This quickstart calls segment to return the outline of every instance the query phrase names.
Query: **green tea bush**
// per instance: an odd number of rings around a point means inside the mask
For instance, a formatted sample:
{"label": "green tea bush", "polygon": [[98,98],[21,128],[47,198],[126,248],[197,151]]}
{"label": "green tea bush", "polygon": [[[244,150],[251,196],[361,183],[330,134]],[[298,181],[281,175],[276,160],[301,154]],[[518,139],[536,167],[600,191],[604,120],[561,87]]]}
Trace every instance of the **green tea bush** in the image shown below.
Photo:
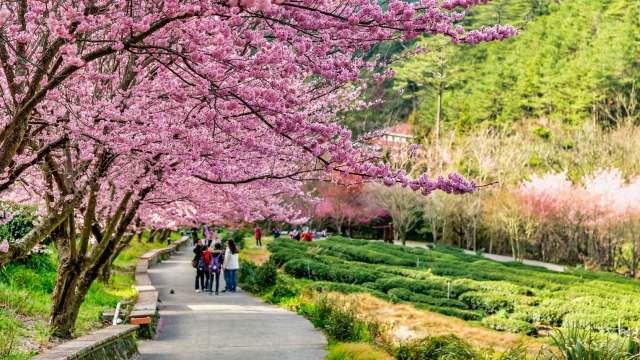
{"label": "green tea bush", "polygon": [[276,304],[281,303],[285,299],[294,297],[298,295],[298,293],[292,287],[285,284],[276,284],[269,298],[269,302]]}
{"label": "green tea bush", "polygon": [[521,333],[527,335],[537,335],[537,330],[534,326],[527,322],[521,320],[505,317],[504,315],[496,314],[482,319],[482,324],[490,328],[500,331],[507,331],[515,333]]}
{"label": "green tea bush", "polygon": [[503,294],[476,291],[472,291],[462,294],[459,298],[459,300],[466,304],[471,309],[477,309],[485,311],[488,314],[493,314],[500,310],[505,310],[509,312],[513,311],[514,307],[513,300]]}
{"label": "green tea bush", "polygon": [[370,283],[376,280],[378,277],[375,273],[365,270],[336,267],[330,270],[331,280],[334,281],[344,283],[357,284]]}
{"label": "green tea bush", "polygon": [[376,289],[386,292],[394,288],[404,288],[416,293],[428,295],[433,291],[441,292],[446,291],[446,284],[438,281],[421,281],[400,277],[392,277],[390,278],[384,278],[376,280],[375,283]]}
{"label": "green tea bush", "polygon": [[566,305],[566,299],[546,299],[537,306],[524,306],[516,307],[512,316],[521,320],[536,323],[557,327],[562,326],[564,316],[571,311],[571,307]]}
{"label": "green tea bush", "polygon": [[[301,259],[305,258],[304,252],[298,250],[290,249],[284,249],[278,250],[272,254],[270,258],[274,261],[277,266],[282,266],[290,260],[295,259]],[[270,251],[274,251],[273,249]]]}
{"label": "green tea bush", "polygon": [[241,265],[239,277],[238,281],[245,290],[256,293],[260,292],[276,285],[277,279],[277,268],[272,260],[270,260],[259,266],[257,266],[252,263],[243,261]]}
{"label": "green tea bush", "polygon": [[261,287],[265,289],[276,285],[277,279],[277,267],[273,261],[270,260],[259,266],[257,271],[255,275],[255,280],[258,285],[259,283]]}
{"label": "green tea bush", "polygon": [[323,280],[332,281],[332,276],[328,265],[312,260],[306,259],[292,259],[284,264],[284,271],[288,274],[300,278],[307,278],[313,280]]}
{"label": "green tea bush", "polygon": [[467,308],[465,304],[457,300],[453,299],[442,298],[438,298],[426,295],[413,293],[413,292],[404,288],[396,288],[389,290],[388,294],[391,299],[431,305],[439,307],[447,307],[465,309]]}
{"label": "green tea bush", "polygon": [[371,242],[367,240],[355,239],[349,238],[342,236],[338,235],[334,235],[327,238],[327,241],[334,241],[351,245],[355,245],[360,246],[365,245],[369,245]]}
{"label": "green tea bush", "polygon": [[469,320],[478,320],[494,314],[502,314],[501,317],[492,317],[483,323],[491,327],[532,334],[534,326],[568,326],[572,324],[594,328],[602,332],[632,331],[640,325],[640,302],[636,300],[640,289],[640,282],[609,274],[570,269],[565,273],[558,273],[518,263],[500,263],[488,260],[476,255],[467,255],[456,249],[438,246],[433,250],[421,248],[409,248],[377,242],[333,237],[325,241],[306,243],[280,239],[268,245],[275,263],[292,277],[309,279],[317,282],[308,286],[329,291],[352,292],[367,292],[381,298],[410,303],[418,307]]}
{"label": "green tea bush", "polygon": [[374,264],[384,264],[402,266],[415,266],[416,263],[410,259],[398,258],[391,255],[370,250],[365,246],[356,246],[337,243],[329,241],[330,242],[324,242],[319,244],[320,247],[330,249],[342,254],[346,260],[357,261]]}
{"label": "green tea bush", "polygon": [[241,284],[246,284],[252,282],[258,267],[253,262],[249,262],[241,260],[240,263],[240,269],[238,272],[238,282]]}
{"label": "green tea bush", "polygon": [[389,296],[382,292],[365,287],[361,285],[345,284],[341,283],[322,281],[318,281],[320,282],[315,282],[306,286],[307,289],[312,290],[318,292],[338,292],[346,294],[357,293],[368,293],[378,297],[385,300],[390,300]]}

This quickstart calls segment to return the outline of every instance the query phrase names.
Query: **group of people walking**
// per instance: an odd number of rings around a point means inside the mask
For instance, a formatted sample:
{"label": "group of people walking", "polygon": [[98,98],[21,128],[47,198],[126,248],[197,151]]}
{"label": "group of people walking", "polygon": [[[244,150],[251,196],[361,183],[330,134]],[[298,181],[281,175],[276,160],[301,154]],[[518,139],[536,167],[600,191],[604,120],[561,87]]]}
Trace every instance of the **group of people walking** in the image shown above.
{"label": "group of people walking", "polygon": [[224,277],[225,283],[225,288],[222,292],[235,292],[237,285],[237,272],[239,268],[239,251],[234,241],[229,239],[226,243],[226,249],[223,250],[223,245],[219,242],[211,242],[205,246],[199,238],[193,250],[194,254],[193,265],[196,270],[195,287],[195,292],[207,292],[211,295],[219,295],[219,290],[221,273]]}
{"label": "group of people walking", "polygon": [[[239,252],[236,243],[232,240],[228,240],[224,249],[219,237],[217,233],[205,226],[203,230],[205,242],[198,238],[199,228],[195,227],[188,230],[188,235],[192,237],[194,241],[194,256],[192,264],[196,270],[195,287],[195,291],[199,293],[202,292],[218,295],[220,286],[220,278],[224,275],[225,287],[222,292],[235,292],[237,287],[237,272],[239,268]],[[314,237],[322,237],[326,236],[326,231],[318,233],[306,227],[301,231],[294,229],[287,234],[293,239],[300,241],[313,241]],[[257,225],[254,233],[257,246],[262,246],[262,229]],[[271,230],[274,238],[278,238],[282,232],[277,227]]]}
{"label": "group of people walking", "polygon": [[288,233],[291,239],[299,241],[305,241],[310,242],[314,240],[314,238],[321,238],[326,237],[326,230],[319,232],[312,230],[306,227],[301,231],[295,228]]}
{"label": "group of people walking", "polygon": [[[327,235],[326,229],[321,232],[309,229],[308,227],[304,227],[301,231],[297,228],[296,228],[284,233],[294,240],[311,242],[315,239],[321,238],[325,238]],[[256,246],[261,247],[262,245],[262,230],[260,226],[256,226],[254,231],[254,235]],[[281,236],[282,232],[279,227],[273,227],[271,232],[275,240]]]}

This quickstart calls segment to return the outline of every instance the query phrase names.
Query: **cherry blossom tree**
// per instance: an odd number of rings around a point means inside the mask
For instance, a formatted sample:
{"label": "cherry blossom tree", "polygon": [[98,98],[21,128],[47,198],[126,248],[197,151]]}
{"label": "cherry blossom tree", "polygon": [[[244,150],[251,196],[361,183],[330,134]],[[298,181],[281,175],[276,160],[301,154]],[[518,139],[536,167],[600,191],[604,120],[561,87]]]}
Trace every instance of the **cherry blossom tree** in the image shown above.
{"label": "cherry blossom tree", "polygon": [[338,234],[342,234],[345,226],[350,227],[350,225],[357,223],[367,223],[373,219],[387,214],[382,208],[372,206],[367,200],[367,195],[365,185],[362,178],[353,176],[342,178],[339,183],[331,182],[320,183],[316,188],[318,192],[319,199],[315,207],[314,216],[319,219],[327,219],[331,221],[335,227]]}
{"label": "cherry blossom tree", "polygon": [[388,187],[378,184],[371,184],[367,190],[369,202],[374,206],[384,209],[392,217],[394,241],[401,241],[404,246],[406,242],[406,234],[413,229],[420,219],[420,215],[424,208],[425,198],[419,194],[414,192],[409,189],[400,187]]}
{"label": "cherry blossom tree", "polygon": [[[75,145],[86,160],[96,155],[90,143],[108,144],[111,152],[146,151],[147,158],[165,153],[169,139],[193,142],[176,150],[191,151],[190,160],[204,157],[206,166],[190,167],[182,173],[213,184],[244,183],[262,179],[302,178],[304,174],[327,169],[359,174],[392,184],[401,183],[426,194],[438,188],[451,192],[473,191],[474,185],[453,174],[442,183],[423,176],[415,181],[371,160],[372,156],[352,147],[349,133],[331,121],[332,115],[344,105],[344,90],[369,64],[355,56],[380,41],[429,33],[442,34],[457,42],[475,43],[506,38],[515,33],[508,25],[469,31],[456,24],[464,17],[457,9],[477,4],[429,1],[414,4],[392,0],[384,10],[375,3],[308,2],[228,1],[110,2],[38,2],[16,1],[6,2],[0,12],[0,61],[4,75],[0,80],[3,98],[0,140],[0,170],[6,174],[0,189],[6,189],[24,176],[25,172],[68,143]],[[61,224],[86,193],[82,187],[63,199],[37,229],[0,259],[0,263],[23,253]],[[241,155],[242,159],[262,162],[257,166],[225,166],[238,159],[219,156],[224,149]],[[275,171],[274,159],[279,164],[305,164]],[[301,150],[308,161],[289,161],[299,157]],[[145,141],[148,149],[137,149]]]}
{"label": "cherry blossom tree", "polygon": [[36,205],[41,218],[29,234],[0,247],[0,265],[25,254],[43,238],[53,235],[60,259],[50,321],[54,336],[70,337],[83,299],[91,283],[129,242],[135,229],[146,226],[174,226],[195,222],[218,222],[236,218],[251,221],[266,217],[293,218],[298,213],[281,199],[302,193],[298,183],[338,172],[392,185],[397,184],[426,195],[437,189],[454,194],[475,191],[475,184],[455,174],[433,180],[424,175],[414,180],[382,163],[379,155],[353,141],[350,132],[335,123],[335,114],[349,106],[359,90],[353,86],[362,70],[373,67],[359,55],[380,41],[413,38],[421,34],[440,34],[460,43],[500,40],[516,33],[506,25],[467,31],[457,24],[464,18],[460,10],[483,1],[445,2],[426,0],[415,3],[391,0],[384,9],[374,2],[364,1],[160,1],[37,1],[15,0],[0,4],[0,190],[4,199],[16,199]]}
{"label": "cherry blossom tree", "polygon": [[630,243],[632,248],[629,268],[634,275],[638,265],[638,241],[635,233],[640,219],[640,196],[637,190],[639,185],[637,177],[627,182],[620,171],[616,169],[603,169],[582,178],[580,183],[572,184],[567,178],[566,173],[548,174],[523,182],[517,192],[524,214],[535,220],[538,243],[542,248],[542,254],[569,252],[567,258],[577,257],[578,259],[595,261],[598,265],[612,269],[616,264],[616,259],[620,257],[621,249],[626,243]]}

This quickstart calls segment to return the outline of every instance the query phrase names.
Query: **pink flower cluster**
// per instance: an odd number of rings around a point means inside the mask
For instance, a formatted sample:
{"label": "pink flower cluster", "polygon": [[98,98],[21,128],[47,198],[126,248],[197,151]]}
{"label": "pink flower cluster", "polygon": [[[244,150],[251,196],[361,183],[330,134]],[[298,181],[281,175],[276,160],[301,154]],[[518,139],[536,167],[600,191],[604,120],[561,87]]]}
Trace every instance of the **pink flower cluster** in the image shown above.
{"label": "pink flower cluster", "polygon": [[443,9],[452,10],[456,8],[456,7],[460,7],[465,9],[474,6],[482,4],[486,4],[491,0],[444,0],[441,5]]}
{"label": "pink flower cluster", "polygon": [[623,178],[622,173],[616,169],[605,169],[584,177],[580,184],[574,185],[567,178],[566,173],[555,174],[551,173],[540,176],[535,176],[530,180],[522,183],[517,193],[525,208],[530,214],[544,220],[551,220],[576,224],[585,224],[593,226],[609,226],[624,223],[630,220],[640,220],[640,177],[634,178],[627,182]]}
{"label": "pink flower cluster", "polygon": [[[458,25],[462,15],[450,9],[477,5],[478,1],[441,2],[434,0],[415,2],[389,0],[385,8],[370,0],[338,1],[236,0],[208,2],[198,0],[85,2],[65,1],[28,1],[25,13],[17,11],[18,2],[5,2],[0,10],[0,26],[8,51],[3,68],[14,71],[0,75],[0,126],[7,130],[7,139],[28,139],[35,148],[66,138],[66,153],[60,145],[50,152],[69,184],[58,184],[35,165],[20,173],[19,184],[4,192],[3,197],[27,199],[46,213],[44,193],[53,201],[73,201],[78,195],[65,188],[80,189],[98,167],[104,153],[110,154],[107,169],[99,176],[96,221],[100,223],[114,212],[127,193],[146,194],[136,216],[137,225],[170,226],[199,222],[252,221],[265,218],[293,221],[304,217],[293,199],[307,201],[300,183],[337,173],[355,175],[391,186],[398,184],[427,195],[438,189],[452,194],[476,191],[476,185],[456,174],[434,179],[424,175],[415,180],[381,162],[380,155],[354,142],[350,132],[336,122],[336,114],[357,104],[354,86],[362,71],[373,66],[359,55],[381,41],[413,38],[421,34],[442,34],[457,42],[474,43],[504,39],[516,33],[510,26],[499,26],[468,31]],[[10,159],[0,166],[0,184],[11,179],[12,171],[37,159],[37,149],[26,145],[15,149],[0,142],[0,159]],[[90,200],[84,197],[80,209]]]}

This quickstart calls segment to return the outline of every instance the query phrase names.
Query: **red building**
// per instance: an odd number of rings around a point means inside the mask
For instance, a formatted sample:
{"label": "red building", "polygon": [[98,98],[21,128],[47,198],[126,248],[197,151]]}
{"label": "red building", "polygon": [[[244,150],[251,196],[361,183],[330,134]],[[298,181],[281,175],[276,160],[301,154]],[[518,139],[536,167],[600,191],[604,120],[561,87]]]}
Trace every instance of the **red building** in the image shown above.
{"label": "red building", "polygon": [[410,145],[414,143],[414,139],[415,137],[412,132],[412,126],[407,123],[401,123],[394,126],[383,129],[383,135],[375,140],[373,144],[380,146],[383,150],[387,150],[391,152],[401,151],[407,149]]}

